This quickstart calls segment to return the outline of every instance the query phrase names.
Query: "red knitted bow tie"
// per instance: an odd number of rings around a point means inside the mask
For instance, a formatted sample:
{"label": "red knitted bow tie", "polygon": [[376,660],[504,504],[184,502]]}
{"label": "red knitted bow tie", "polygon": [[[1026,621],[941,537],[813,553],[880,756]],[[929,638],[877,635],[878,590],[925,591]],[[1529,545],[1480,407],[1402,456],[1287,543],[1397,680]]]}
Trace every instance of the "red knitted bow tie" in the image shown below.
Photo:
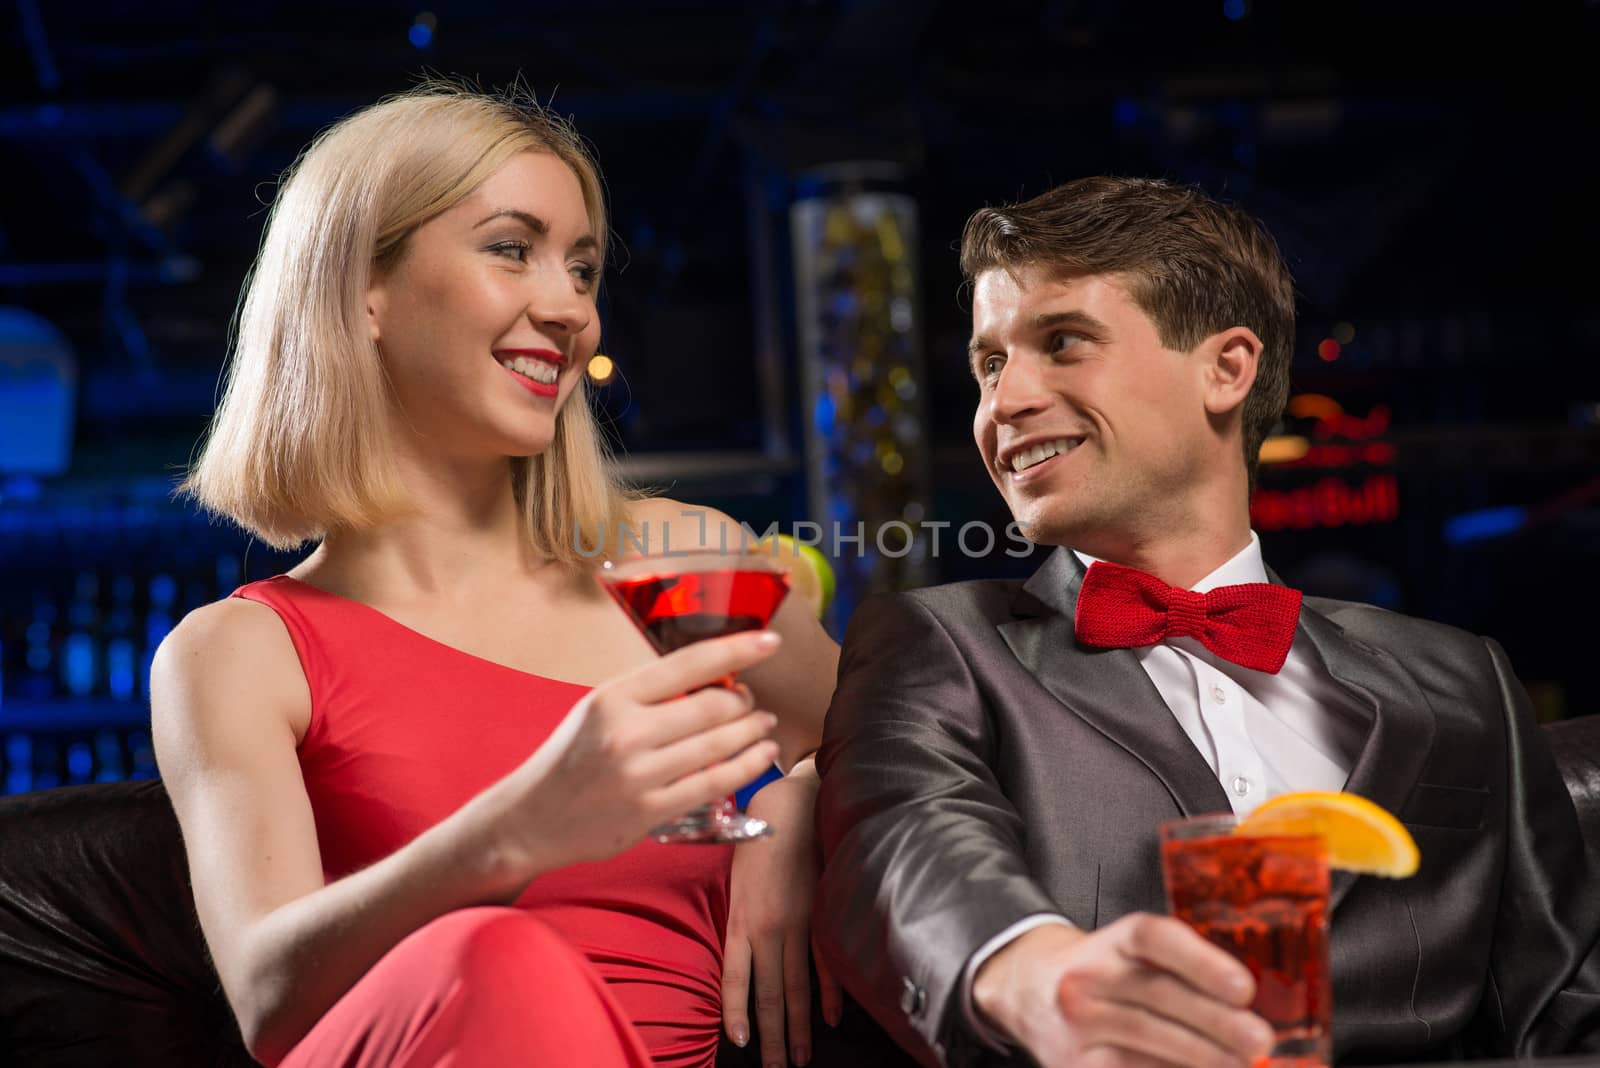
{"label": "red knitted bow tie", "polygon": [[1098,561],[1090,566],[1080,586],[1075,615],[1075,632],[1079,641],[1095,647],[1126,648],[1146,646],[1174,637],[1193,637],[1221,658],[1253,670],[1275,674],[1281,670],[1293,642],[1302,600],[1302,592],[1268,583],[1252,583],[1219,587],[1203,594],[1173,587],[1145,571]]}

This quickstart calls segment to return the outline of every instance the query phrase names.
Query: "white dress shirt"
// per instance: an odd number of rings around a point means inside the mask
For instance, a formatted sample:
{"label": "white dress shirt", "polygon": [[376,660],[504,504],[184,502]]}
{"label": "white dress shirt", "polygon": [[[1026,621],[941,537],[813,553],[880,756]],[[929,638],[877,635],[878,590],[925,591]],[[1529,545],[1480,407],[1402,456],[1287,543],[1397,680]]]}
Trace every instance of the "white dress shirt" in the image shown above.
{"label": "white dress shirt", "polygon": [[[1297,790],[1339,791],[1346,783],[1371,725],[1372,710],[1331,678],[1303,629],[1298,629],[1282,670],[1275,675],[1251,670],[1219,658],[1194,638],[1177,638],[1133,650],[1174,717],[1219,779],[1235,814],[1243,815],[1274,795]],[[979,1018],[972,999],[972,983],[978,969],[993,954],[1028,930],[1046,923],[1070,923],[1059,914],[1043,913],[1023,918],[980,947],[963,970],[962,999],[969,1021],[980,1036],[1000,1050],[1005,1047]],[[1252,530],[1248,546],[1190,588],[1201,594],[1219,586],[1269,582],[1258,540]],[[1076,553],[1087,568],[1096,558]]]}

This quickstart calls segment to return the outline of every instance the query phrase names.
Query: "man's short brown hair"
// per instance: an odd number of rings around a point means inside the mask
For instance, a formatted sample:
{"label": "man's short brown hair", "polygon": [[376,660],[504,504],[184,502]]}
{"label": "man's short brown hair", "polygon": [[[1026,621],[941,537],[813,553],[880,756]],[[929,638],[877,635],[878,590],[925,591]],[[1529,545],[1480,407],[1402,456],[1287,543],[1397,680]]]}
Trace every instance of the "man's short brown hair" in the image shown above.
{"label": "man's short brown hair", "polygon": [[1039,266],[1065,277],[1111,274],[1127,275],[1132,299],[1151,319],[1164,346],[1186,352],[1210,335],[1234,326],[1247,326],[1263,341],[1257,376],[1243,408],[1243,450],[1250,487],[1254,487],[1260,446],[1279,419],[1287,403],[1295,318],[1293,283],[1275,241],[1258,220],[1193,188],[1151,178],[1087,177],[1063,184],[1031,200],[1009,206],[979,209],[967,220],[962,239],[960,266],[969,283],[984,271]]}

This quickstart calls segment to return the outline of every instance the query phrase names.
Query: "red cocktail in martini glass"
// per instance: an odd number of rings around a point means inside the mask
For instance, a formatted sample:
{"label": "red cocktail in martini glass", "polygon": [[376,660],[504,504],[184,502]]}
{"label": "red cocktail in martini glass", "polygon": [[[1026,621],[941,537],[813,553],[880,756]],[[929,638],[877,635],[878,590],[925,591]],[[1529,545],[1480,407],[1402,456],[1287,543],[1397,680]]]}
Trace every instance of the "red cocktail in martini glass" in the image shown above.
{"label": "red cocktail in martini glass", "polygon": [[[787,574],[769,558],[722,552],[682,552],[630,558],[604,564],[596,577],[658,652],[666,654],[697,641],[765,628],[789,589]],[[663,843],[706,843],[737,842],[763,837],[772,833],[766,822],[740,813],[730,797],[715,805],[698,807],[672,823],[654,829],[650,836]],[[732,687],[731,675],[717,684]]]}

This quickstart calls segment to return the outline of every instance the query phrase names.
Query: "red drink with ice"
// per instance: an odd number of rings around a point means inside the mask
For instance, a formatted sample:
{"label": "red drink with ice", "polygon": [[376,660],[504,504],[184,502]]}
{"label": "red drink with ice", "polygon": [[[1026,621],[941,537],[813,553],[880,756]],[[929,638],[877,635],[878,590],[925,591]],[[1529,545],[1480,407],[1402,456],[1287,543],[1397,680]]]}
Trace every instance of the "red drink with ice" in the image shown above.
{"label": "red drink with ice", "polygon": [[1327,918],[1329,875],[1325,840],[1315,835],[1233,836],[1234,817],[1216,817],[1163,824],[1161,850],[1170,912],[1245,964],[1255,978],[1258,992],[1251,1008],[1273,1026],[1277,1037],[1272,1054],[1257,1064],[1291,1068],[1326,1065],[1330,1060],[1331,993],[1329,983]]}

